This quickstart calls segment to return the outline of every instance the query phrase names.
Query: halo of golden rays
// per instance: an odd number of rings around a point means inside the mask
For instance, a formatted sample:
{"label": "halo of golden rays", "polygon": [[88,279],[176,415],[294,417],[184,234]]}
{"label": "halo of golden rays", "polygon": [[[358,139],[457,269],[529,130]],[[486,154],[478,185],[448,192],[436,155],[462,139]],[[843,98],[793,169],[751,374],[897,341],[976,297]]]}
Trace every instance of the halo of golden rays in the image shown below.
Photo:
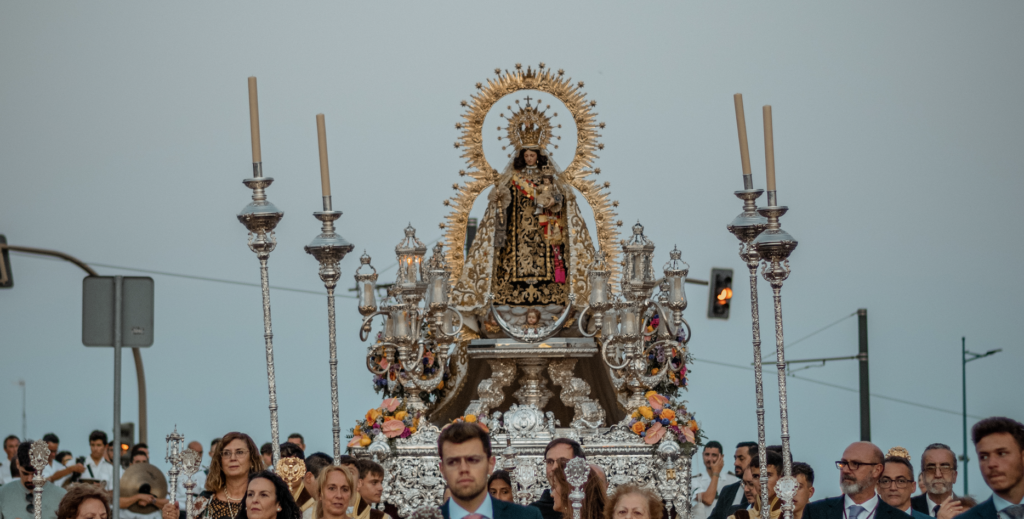
{"label": "halo of golden rays", "polygon": [[[600,168],[592,168],[598,152],[605,146],[597,140],[602,136],[597,132],[606,125],[596,121],[596,101],[586,99],[583,80],[575,83],[561,69],[554,71],[541,62],[537,70],[517,64],[513,71],[495,69],[496,76],[483,83],[476,83],[477,92],[459,103],[466,109],[455,128],[461,132],[453,147],[463,150],[461,157],[466,160],[467,169],[458,171],[461,177],[471,177],[465,184],[452,186],[458,192],[443,203],[453,209],[439,226],[446,231],[445,238],[447,249],[448,263],[452,270],[452,279],[459,279],[463,270],[466,229],[470,212],[477,197],[498,180],[499,172],[488,163],[483,150],[483,127],[487,114],[500,99],[521,90],[536,90],[550,94],[565,105],[573,119],[577,130],[576,151],[572,160],[563,172],[564,181],[580,192],[592,208],[595,220],[598,246],[604,253],[609,265],[618,265],[618,227],[622,225],[613,208],[619,204],[609,199],[608,182],[599,183],[586,177],[600,173]],[[612,274],[614,280],[617,273],[616,268]]]}

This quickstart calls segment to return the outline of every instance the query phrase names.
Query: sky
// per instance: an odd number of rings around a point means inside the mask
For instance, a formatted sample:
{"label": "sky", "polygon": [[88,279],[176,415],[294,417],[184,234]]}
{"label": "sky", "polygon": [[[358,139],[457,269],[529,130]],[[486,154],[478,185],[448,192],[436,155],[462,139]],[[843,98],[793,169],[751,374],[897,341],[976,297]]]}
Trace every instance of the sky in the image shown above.
{"label": "sky", "polygon": [[[313,259],[301,249],[317,235],[320,198],[315,113],[325,113],[338,232],[357,247],[342,263],[342,285],[347,287],[364,249],[380,271],[394,263],[393,249],[410,221],[424,242],[440,238],[445,199],[465,166],[454,146],[462,101],[499,68],[545,63],[582,82],[606,126],[598,161],[624,223],[644,222],[659,267],[678,244],[694,278],[707,279],[712,267],[735,268],[737,281],[729,320],[709,320],[706,288],[687,284],[693,355],[687,400],[709,437],[728,445],[756,438],[748,289],[735,238],[724,228],[742,208],[732,192],[742,187],[732,94],[743,92],[756,188],[765,186],[760,106],[772,104],[779,201],[791,209],[781,223],[799,242],[782,295],[789,360],[855,355],[858,321],[850,317],[805,340],[800,339],[865,307],[869,316],[872,440],[882,448],[907,447],[916,465],[926,444],[942,441],[962,453],[960,337],[971,351],[1004,350],[966,366],[968,423],[997,414],[1024,420],[1024,403],[1017,397],[1024,356],[1018,332],[1024,277],[1013,274],[1024,249],[1017,226],[1024,131],[1024,103],[1019,95],[1023,5],[1017,2],[906,2],[443,2],[175,2],[4,2],[0,7],[0,231],[11,244],[59,250],[88,262],[102,275],[146,275],[141,269],[193,277],[150,274],[155,278],[155,342],[143,354],[149,397],[149,441],[157,454],[172,429],[204,443],[233,429],[247,432],[262,444],[270,436],[258,264],[234,215],[251,199],[241,180],[251,175],[246,77],[258,76],[264,172],[276,179],[267,196],[285,213],[269,263],[281,436],[301,431],[310,450],[332,450],[325,292]],[[21,434],[21,379],[26,382],[28,436],[55,432],[75,455],[86,455],[88,431],[112,428],[112,350],[81,345],[81,270],[68,263],[16,253],[11,257],[15,286],[0,293],[0,434]],[[818,497],[839,494],[834,462],[859,435],[858,364],[844,360],[797,372],[787,380],[793,457],[818,470]],[[337,299],[342,429],[379,403],[364,365],[354,299]],[[780,430],[775,372],[765,369],[768,441],[777,444]],[[125,353],[122,421],[138,421],[134,365]],[[761,328],[770,355],[772,308],[768,284],[759,281]],[[973,461],[966,472],[972,495],[989,494]],[[505,165],[495,133],[484,135],[491,165]]]}

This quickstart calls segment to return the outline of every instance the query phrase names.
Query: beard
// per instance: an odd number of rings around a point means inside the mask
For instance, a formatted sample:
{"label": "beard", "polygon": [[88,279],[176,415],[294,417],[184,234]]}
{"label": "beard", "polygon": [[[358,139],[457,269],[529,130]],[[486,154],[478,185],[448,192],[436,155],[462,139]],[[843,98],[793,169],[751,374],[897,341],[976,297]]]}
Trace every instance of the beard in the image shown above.
{"label": "beard", "polygon": [[471,500],[486,491],[486,478],[480,483],[462,490],[457,487],[449,487],[453,496],[461,500],[467,501]]}
{"label": "beard", "polygon": [[865,483],[859,481],[853,480],[842,480],[840,483],[841,490],[845,495],[857,494],[863,491],[867,486]]}
{"label": "beard", "polygon": [[940,480],[933,480],[932,482],[928,482],[926,485],[929,493],[934,494],[940,495],[949,492],[950,488],[950,484],[948,482]]}

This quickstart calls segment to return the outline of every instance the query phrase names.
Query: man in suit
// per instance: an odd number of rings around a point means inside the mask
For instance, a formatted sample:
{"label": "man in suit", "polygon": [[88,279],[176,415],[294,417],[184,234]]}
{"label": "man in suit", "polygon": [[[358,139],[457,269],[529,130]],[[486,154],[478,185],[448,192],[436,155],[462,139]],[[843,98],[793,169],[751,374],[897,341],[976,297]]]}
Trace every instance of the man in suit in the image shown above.
{"label": "man in suit", "polygon": [[917,486],[913,476],[913,468],[905,449],[896,448],[889,450],[889,455],[885,458],[883,472],[878,484],[877,490],[883,501],[913,517],[913,519],[930,519],[930,516],[912,508],[911,503],[911,495]]}
{"label": "man in suit", "polygon": [[457,422],[446,427],[438,437],[438,449],[440,460],[440,471],[452,495],[450,499],[439,507],[445,519],[542,519],[540,511],[532,507],[526,507],[513,503],[491,499],[486,487],[489,474],[493,471],[496,459],[492,454],[490,436],[477,423],[465,422]]}
{"label": "man in suit", "polygon": [[[722,487],[717,501],[707,519],[725,519],[732,514],[733,510],[745,508],[749,503],[744,495],[742,480]],[[740,442],[737,446],[734,455],[734,476],[742,478],[746,469],[749,465],[752,455],[757,455],[757,442]]]}
{"label": "man in suit", "polygon": [[869,442],[857,442],[852,444],[844,451],[842,460],[835,462],[840,471],[840,487],[844,494],[840,496],[821,500],[808,504],[804,510],[803,519],[907,519],[906,514],[881,500],[876,492],[876,488],[884,468],[884,458],[880,449]]}
{"label": "man in suit", "polygon": [[[732,508],[729,518],[736,519],[758,519],[760,515],[760,509],[763,505],[760,501],[760,458],[755,454],[751,457],[749,465],[745,471],[743,477],[744,495],[748,504]],[[781,510],[781,504],[776,501],[775,486],[783,471],[783,462],[782,455],[773,450],[766,450],[766,461],[768,496],[770,507],[770,518],[779,518]]]}
{"label": "man in suit", "polygon": [[991,417],[977,422],[972,429],[972,440],[975,445],[979,468],[986,483],[993,492],[993,496],[955,518],[959,519],[1019,519],[1024,517],[1024,458],[1024,424],[1006,417]]}
{"label": "man in suit", "polygon": [[924,482],[925,489],[921,495],[916,496],[911,499],[911,506],[916,510],[932,517],[937,517],[940,506],[951,496],[955,498],[953,491],[953,487],[957,480],[957,458],[949,446],[941,443],[934,443],[927,446],[921,458],[921,477]]}

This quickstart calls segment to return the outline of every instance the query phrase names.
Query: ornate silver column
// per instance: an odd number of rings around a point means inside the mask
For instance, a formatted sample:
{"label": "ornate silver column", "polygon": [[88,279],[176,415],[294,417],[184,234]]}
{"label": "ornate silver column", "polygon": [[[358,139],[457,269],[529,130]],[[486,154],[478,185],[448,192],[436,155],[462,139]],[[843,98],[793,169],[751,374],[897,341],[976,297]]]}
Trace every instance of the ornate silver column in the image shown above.
{"label": "ornate silver column", "polygon": [[184,437],[178,433],[175,426],[173,432],[166,437],[167,449],[165,460],[172,466],[168,471],[169,493],[169,501],[172,503],[176,502],[177,481],[181,466],[181,449],[183,445]]}
{"label": "ornate silver column", "polygon": [[268,271],[267,265],[270,253],[276,248],[276,239],[274,229],[284,214],[273,204],[267,200],[265,190],[273,181],[273,177],[263,177],[262,162],[253,163],[254,177],[243,180],[244,184],[253,190],[252,201],[236,217],[248,230],[248,247],[256,254],[260,265],[265,345],[266,355],[273,458],[275,464],[280,458],[280,446],[278,426],[278,411],[274,370],[273,343]]}
{"label": "ornate silver column", "polygon": [[29,451],[30,463],[35,470],[33,478],[33,505],[34,519],[41,519],[42,515],[42,497],[44,486],[46,482],[41,473],[48,463],[50,452],[46,441],[40,440],[36,440],[32,445]]}
{"label": "ornate silver column", "polygon": [[192,479],[193,475],[201,468],[201,454],[190,449],[186,449],[179,454],[181,470],[181,476],[185,478],[184,486],[186,491],[185,505],[186,515],[186,519],[194,519],[198,516],[198,512],[194,508],[194,489],[196,484]]}
{"label": "ornate silver column", "polygon": [[323,196],[323,210],[312,214],[322,222],[322,231],[304,250],[315,257],[319,263],[319,275],[327,290],[328,323],[329,333],[329,356],[332,415],[332,427],[335,461],[341,457],[341,447],[337,367],[337,359],[335,305],[334,291],[341,273],[338,263],[355,247],[335,233],[334,222],[342,215],[341,211],[333,211],[331,196]]}

